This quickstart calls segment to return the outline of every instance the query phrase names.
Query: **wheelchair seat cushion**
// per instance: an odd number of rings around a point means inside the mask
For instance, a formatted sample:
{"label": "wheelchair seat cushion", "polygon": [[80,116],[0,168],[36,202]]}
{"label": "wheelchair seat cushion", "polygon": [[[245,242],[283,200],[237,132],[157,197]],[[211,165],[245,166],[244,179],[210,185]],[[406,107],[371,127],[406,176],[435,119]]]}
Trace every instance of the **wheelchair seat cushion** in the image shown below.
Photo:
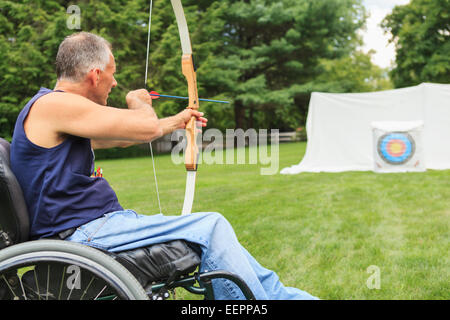
{"label": "wheelchair seat cushion", "polygon": [[161,282],[169,279],[174,280],[175,277],[193,272],[199,265],[201,261],[198,248],[193,244],[180,239],[168,242],[154,245],[147,247],[124,251],[119,253],[108,253],[117,261],[123,265],[134,275],[144,288],[153,282]]}

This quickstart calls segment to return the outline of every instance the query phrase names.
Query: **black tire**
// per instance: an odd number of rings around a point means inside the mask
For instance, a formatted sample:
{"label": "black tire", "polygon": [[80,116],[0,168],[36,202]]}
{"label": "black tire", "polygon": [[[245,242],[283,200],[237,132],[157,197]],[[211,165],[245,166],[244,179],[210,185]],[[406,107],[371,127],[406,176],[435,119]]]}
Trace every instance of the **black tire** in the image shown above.
{"label": "black tire", "polygon": [[147,300],[148,296],[143,288],[133,275],[122,265],[106,254],[96,249],[83,245],[67,241],[55,240],[39,240],[22,243],[0,250],[0,299],[12,299],[16,300],[29,299],[45,300],[50,299],[85,299],[114,298],[130,300]]}

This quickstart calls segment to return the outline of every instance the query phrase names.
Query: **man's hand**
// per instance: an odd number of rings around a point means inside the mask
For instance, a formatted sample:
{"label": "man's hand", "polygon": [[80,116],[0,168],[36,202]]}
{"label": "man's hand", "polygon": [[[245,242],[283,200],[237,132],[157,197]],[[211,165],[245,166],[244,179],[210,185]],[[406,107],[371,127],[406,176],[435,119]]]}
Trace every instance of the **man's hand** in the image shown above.
{"label": "man's hand", "polygon": [[134,109],[147,108],[152,106],[152,100],[147,90],[143,89],[139,89],[137,90],[131,91],[127,94],[126,99],[127,104],[129,109]]}
{"label": "man's hand", "polygon": [[207,119],[203,117],[203,113],[196,110],[186,109],[181,112],[173,116],[162,119],[160,119],[160,126],[163,131],[163,135],[170,133],[178,129],[184,129],[189,121],[192,117],[196,117],[197,121],[197,125],[202,127],[206,127]]}
{"label": "man's hand", "polygon": [[189,121],[192,117],[196,117],[197,119],[197,125],[202,127],[206,127],[207,123],[207,119],[203,117],[204,113],[196,110],[190,109],[186,109],[176,115],[175,117],[178,117],[179,121],[179,123],[177,129],[184,129]]}

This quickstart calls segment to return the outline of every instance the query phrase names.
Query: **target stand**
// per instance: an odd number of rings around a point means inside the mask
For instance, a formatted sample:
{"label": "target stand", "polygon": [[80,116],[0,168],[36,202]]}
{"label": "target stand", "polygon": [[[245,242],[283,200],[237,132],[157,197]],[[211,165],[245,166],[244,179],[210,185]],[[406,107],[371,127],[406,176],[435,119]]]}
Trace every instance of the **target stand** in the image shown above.
{"label": "target stand", "polygon": [[385,121],[381,122],[372,122],[374,161],[374,172],[421,172],[426,170],[423,153],[422,135],[423,127],[423,121],[400,122],[398,121]]}

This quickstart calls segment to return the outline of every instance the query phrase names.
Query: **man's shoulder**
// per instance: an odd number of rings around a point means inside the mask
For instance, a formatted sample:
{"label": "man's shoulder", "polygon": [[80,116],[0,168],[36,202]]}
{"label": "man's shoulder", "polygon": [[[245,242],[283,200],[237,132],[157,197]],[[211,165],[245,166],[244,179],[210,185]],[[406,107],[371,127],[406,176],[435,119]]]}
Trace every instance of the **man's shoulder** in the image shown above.
{"label": "man's shoulder", "polygon": [[34,103],[34,107],[37,106],[47,107],[49,108],[60,107],[61,105],[65,105],[72,104],[73,99],[78,100],[86,99],[81,96],[72,93],[53,91],[41,97]]}

